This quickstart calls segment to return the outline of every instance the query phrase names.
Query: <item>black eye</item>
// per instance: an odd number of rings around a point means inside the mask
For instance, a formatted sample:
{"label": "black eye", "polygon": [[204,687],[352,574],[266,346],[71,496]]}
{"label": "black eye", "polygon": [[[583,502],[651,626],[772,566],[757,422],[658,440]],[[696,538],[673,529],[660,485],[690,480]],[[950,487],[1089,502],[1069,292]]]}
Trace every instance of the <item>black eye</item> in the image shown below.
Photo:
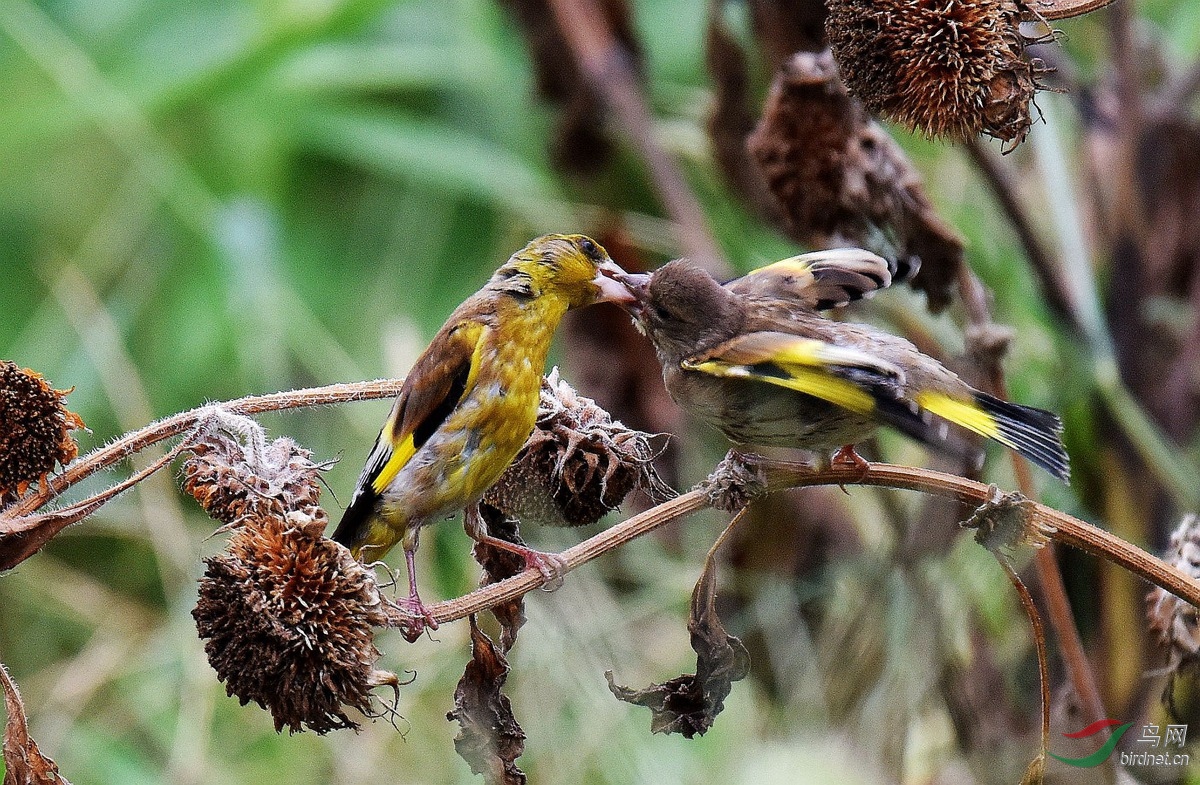
{"label": "black eye", "polygon": [[588,238],[583,238],[579,244],[580,249],[589,257],[593,257],[598,255],[598,249],[594,242]]}

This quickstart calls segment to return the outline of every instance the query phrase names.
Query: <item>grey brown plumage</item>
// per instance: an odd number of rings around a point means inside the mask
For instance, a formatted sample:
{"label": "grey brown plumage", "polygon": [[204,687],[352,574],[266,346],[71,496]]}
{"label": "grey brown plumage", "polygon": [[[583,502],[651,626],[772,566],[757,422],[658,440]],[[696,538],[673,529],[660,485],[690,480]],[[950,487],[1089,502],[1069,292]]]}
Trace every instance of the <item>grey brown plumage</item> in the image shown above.
{"label": "grey brown plumage", "polygon": [[1065,481],[1069,475],[1068,460],[1061,442],[1061,421],[1049,412],[1006,402],[977,390],[908,341],[868,325],[830,320],[818,311],[868,296],[892,282],[885,261],[865,251],[841,249],[784,260],[722,285],[704,271],[685,262],[670,262],[648,278],[628,279],[640,298],[632,313],[656,346],[668,391],[686,409],[717,428],[736,444],[802,447],[823,454],[866,438],[884,423],[924,443],[959,453],[967,447],[958,426],[1003,443]]}

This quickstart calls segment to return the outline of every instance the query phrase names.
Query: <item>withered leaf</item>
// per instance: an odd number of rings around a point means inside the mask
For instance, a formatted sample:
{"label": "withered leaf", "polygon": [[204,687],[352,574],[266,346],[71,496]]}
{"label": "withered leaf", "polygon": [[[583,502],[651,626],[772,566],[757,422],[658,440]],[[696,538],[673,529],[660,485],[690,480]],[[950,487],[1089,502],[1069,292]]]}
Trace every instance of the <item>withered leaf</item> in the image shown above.
{"label": "withered leaf", "polygon": [[[476,542],[473,549],[473,556],[482,568],[481,586],[496,583],[521,573],[525,568],[524,560],[518,555],[484,543]],[[515,642],[519,630],[525,622],[523,594],[511,600],[497,604],[490,609],[501,626],[500,645],[502,652],[510,651]],[[519,534],[518,522],[490,504],[479,503],[478,514],[482,517],[488,532],[494,536],[519,545],[525,544]]]}
{"label": "withered leaf", "polygon": [[469,619],[472,639],[472,659],[467,665],[455,691],[455,708],[447,714],[447,719],[459,722],[461,729],[454,742],[456,751],[470,766],[473,773],[483,775],[488,785],[524,785],[527,776],[515,765],[515,760],[523,753],[525,734],[513,715],[509,699],[501,692],[509,672],[509,666],[503,654],[479,627],[474,614]]}
{"label": "withered leaf", "polygon": [[649,708],[652,712],[651,729],[653,733],[679,733],[689,739],[708,730],[724,707],[723,702],[731,690],[733,682],[743,679],[749,673],[750,661],[748,652],[739,639],[727,633],[720,620],[715,607],[717,581],[715,554],[710,550],[703,572],[692,593],[688,625],[692,647],[697,655],[696,673],[682,675],[663,683],[636,690],[615,684],[611,670],[605,674],[610,690],[620,700]]}
{"label": "withered leaf", "polygon": [[24,707],[16,686],[4,666],[0,663],[0,686],[3,690],[7,717],[3,742],[3,756],[5,767],[4,785],[71,785],[60,773],[54,761],[41,754],[36,743],[29,735]]}

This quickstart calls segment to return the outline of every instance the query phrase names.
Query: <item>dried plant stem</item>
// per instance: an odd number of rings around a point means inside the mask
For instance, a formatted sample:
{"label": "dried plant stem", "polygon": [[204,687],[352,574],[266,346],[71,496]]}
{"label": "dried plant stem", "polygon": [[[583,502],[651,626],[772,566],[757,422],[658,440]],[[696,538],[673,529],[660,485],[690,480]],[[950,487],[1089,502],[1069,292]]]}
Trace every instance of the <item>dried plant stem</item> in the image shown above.
{"label": "dried plant stem", "polygon": [[714,274],[727,274],[728,268],[708,226],[702,206],[688,185],[678,165],[655,139],[651,116],[629,56],[614,36],[595,0],[550,0],[550,6],[580,69],[605,102],[644,161],[664,207],[675,223],[677,239],[686,256]]}
{"label": "dried plant stem", "polygon": [[1077,304],[1071,299],[1071,293],[1062,283],[1059,272],[1048,249],[1039,237],[1026,210],[1021,203],[1015,180],[1002,163],[999,156],[992,153],[982,141],[975,137],[962,144],[973,164],[983,177],[1013,228],[1035,275],[1038,279],[1047,305],[1054,314],[1077,333],[1081,333],[1080,321]]}
{"label": "dried plant stem", "polygon": [[[863,475],[857,468],[836,466],[819,471],[806,464],[755,458],[755,465],[764,472],[767,492],[818,485],[866,485],[918,491],[978,505],[991,498],[991,486],[964,478],[927,469],[873,463]],[[1030,524],[1048,529],[1050,538],[1114,562],[1156,585],[1200,608],[1200,582],[1122,539],[1069,515],[1036,503]],[[711,505],[706,488],[698,488],[622,522],[561,553],[567,572],[662,526]],[[460,619],[526,593],[543,585],[546,580],[535,570],[531,569],[509,579],[483,587],[465,596],[433,605],[430,610],[437,621],[442,623]]]}
{"label": "dried plant stem", "polygon": [[[1072,683],[1079,698],[1093,720],[1103,719],[1106,715],[1097,681],[1082,642],[1054,551],[1052,546],[1040,549],[1034,559],[1035,568],[1046,604],[1051,626],[1054,630]],[[958,285],[968,318],[973,325],[983,328],[992,323],[984,288],[972,271],[964,265],[960,269]],[[1028,463],[1016,453],[1012,453],[1011,458],[1019,490],[1026,498],[1037,499]],[[1007,381],[998,357],[994,357],[985,370],[993,393],[1008,399]]]}
{"label": "dried plant stem", "polygon": [[1008,559],[1000,553],[993,553],[1006,574],[1017,593],[1031,626],[1037,658],[1040,687],[1040,715],[1041,757],[1044,758],[1048,752],[1050,731],[1050,680],[1047,649],[1043,623],[1032,595]]}
{"label": "dried plant stem", "polygon": [[5,534],[12,519],[33,512],[71,486],[151,445],[185,433],[196,426],[215,405],[234,414],[251,415],[271,411],[385,398],[397,395],[404,380],[377,380],[373,381],[338,384],[241,398],[218,404],[210,404],[170,416],[126,434],[107,445],[96,449],[75,461],[36,492],[23,497],[0,514],[0,537]]}

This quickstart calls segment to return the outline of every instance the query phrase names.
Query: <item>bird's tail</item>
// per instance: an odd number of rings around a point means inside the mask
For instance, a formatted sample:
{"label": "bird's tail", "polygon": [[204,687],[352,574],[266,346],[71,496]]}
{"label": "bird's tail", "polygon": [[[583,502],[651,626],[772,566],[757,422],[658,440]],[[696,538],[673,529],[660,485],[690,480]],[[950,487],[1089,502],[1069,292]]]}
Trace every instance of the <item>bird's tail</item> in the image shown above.
{"label": "bird's tail", "polygon": [[1069,482],[1069,459],[1062,442],[1062,423],[1058,416],[1048,411],[1012,403],[975,390],[969,399],[959,398],[939,392],[924,391],[917,394],[916,401],[921,408],[963,428],[1003,444],[1044,469],[1063,482]]}

